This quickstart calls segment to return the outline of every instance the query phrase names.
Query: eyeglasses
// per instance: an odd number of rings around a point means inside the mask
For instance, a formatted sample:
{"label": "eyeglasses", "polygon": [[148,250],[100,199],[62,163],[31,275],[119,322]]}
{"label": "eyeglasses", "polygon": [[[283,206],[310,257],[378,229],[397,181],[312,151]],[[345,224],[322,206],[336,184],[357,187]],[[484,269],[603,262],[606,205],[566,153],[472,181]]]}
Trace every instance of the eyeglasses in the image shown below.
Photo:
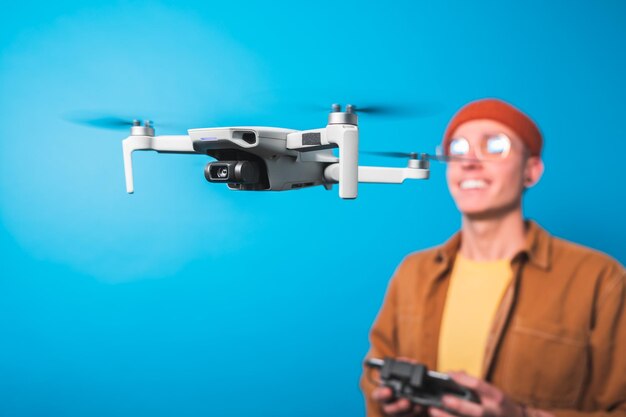
{"label": "eyeglasses", "polygon": [[[474,158],[482,161],[489,160],[500,160],[506,158],[510,152],[511,148],[511,141],[509,137],[502,133],[483,137],[480,142],[480,146],[474,149]],[[457,160],[464,160],[470,153],[472,147],[467,139],[463,137],[455,137],[449,143],[447,149],[444,149],[443,155],[452,161]]]}

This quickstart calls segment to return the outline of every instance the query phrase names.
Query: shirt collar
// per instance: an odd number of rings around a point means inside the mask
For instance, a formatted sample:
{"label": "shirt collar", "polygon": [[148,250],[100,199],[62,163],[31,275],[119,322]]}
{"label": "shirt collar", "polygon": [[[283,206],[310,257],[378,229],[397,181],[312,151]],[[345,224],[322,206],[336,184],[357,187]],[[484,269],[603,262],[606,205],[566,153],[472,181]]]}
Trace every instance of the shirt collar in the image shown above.
{"label": "shirt collar", "polygon": [[[522,257],[526,258],[528,262],[545,270],[550,269],[551,239],[551,235],[535,222],[530,220],[525,221],[526,229],[526,238],[524,248],[513,257],[513,263]],[[447,241],[436,250],[433,261],[438,264],[443,265],[449,268],[452,264],[460,247],[461,239],[461,233],[457,232]]]}
{"label": "shirt collar", "polygon": [[518,255],[524,254],[527,258],[529,262],[544,270],[549,270],[551,263],[551,235],[535,222],[530,220],[525,222],[527,228],[525,246]]}

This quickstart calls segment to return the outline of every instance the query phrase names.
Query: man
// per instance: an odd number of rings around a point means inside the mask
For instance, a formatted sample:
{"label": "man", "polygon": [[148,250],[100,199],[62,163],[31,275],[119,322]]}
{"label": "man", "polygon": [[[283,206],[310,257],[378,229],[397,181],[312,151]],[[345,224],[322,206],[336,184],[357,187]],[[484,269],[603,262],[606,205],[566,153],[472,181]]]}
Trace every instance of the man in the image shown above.
{"label": "man", "polygon": [[447,185],[462,216],[462,230],[442,246],[409,255],[400,265],[391,281],[382,307],[371,331],[371,347],[368,357],[398,357],[422,363],[432,369],[447,372],[460,384],[475,390],[480,398],[480,405],[449,396],[442,398],[445,410],[432,407],[425,409],[393,396],[389,388],[378,386],[366,370],[360,384],[366,396],[367,416],[429,414],[433,417],[467,416],[522,417],[543,417],[626,416],[626,317],[624,303],[626,272],[620,264],[603,254],[551,236],[534,222],[523,221],[522,195],[539,180],[543,172],[541,133],[532,120],[518,109],[500,100],[484,99],[466,105],[451,120],[443,138],[443,150],[450,160],[447,169]]}

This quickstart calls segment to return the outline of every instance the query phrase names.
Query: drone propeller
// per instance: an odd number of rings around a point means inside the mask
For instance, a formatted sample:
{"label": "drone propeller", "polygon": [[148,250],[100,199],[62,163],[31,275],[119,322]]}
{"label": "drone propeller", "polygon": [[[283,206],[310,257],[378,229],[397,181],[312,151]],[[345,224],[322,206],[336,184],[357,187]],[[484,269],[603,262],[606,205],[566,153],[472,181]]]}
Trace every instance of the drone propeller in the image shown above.
{"label": "drone propeller", "polygon": [[430,112],[425,109],[423,108],[397,105],[374,105],[360,106],[354,105],[352,110],[356,113],[359,113],[371,115],[392,116],[424,116]]}
{"label": "drone propeller", "polygon": [[[440,110],[434,105],[401,104],[372,104],[360,106],[347,104],[345,111],[376,116],[386,116],[409,117],[424,117],[432,115]],[[334,110],[336,105],[333,105],[332,109]]]}
{"label": "drone propeller", "polygon": [[[113,115],[85,112],[80,112],[76,113],[73,113],[63,116],[65,120],[71,123],[99,129],[124,130],[134,126],[147,126],[154,127],[154,124],[151,119],[137,118],[132,118]],[[166,123],[158,123],[158,127],[162,128],[171,129],[178,131],[182,130],[186,131],[188,128],[187,126],[183,127],[178,124]]]}
{"label": "drone propeller", "polygon": [[123,117],[107,115],[81,114],[73,114],[64,117],[65,120],[71,123],[102,129],[115,129],[113,130],[125,129],[138,124],[140,119],[132,119]]}
{"label": "drone propeller", "polygon": [[349,104],[344,108],[338,104],[334,104],[330,107],[321,105],[309,104],[296,104],[294,107],[302,111],[318,113],[328,111],[343,111],[370,116],[407,117],[415,117],[419,118],[433,115],[440,111],[440,106],[432,104],[382,104],[373,104],[357,105]]}
{"label": "drone propeller", "polygon": [[370,151],[365,151],[364,154],[365,154],[388,157],[397,158],[401,158],[405,159],[408,158],[413,159],[417,159],[418,153],[395,152],[386,152],[380,151],[382,152]]}
{"label": "drone propeller", "polygon": [[419,153],[395,152],[363,151],[364,154],[387,157],[398,158],[407,159],[405,158],[414,159],[424,159],[437,161],[442,162],[449,162],[453,161],[460,162],[477,162],[480,160],[473,158],[469,158],[457,156],[443,155],[435,155],[423,153]]}

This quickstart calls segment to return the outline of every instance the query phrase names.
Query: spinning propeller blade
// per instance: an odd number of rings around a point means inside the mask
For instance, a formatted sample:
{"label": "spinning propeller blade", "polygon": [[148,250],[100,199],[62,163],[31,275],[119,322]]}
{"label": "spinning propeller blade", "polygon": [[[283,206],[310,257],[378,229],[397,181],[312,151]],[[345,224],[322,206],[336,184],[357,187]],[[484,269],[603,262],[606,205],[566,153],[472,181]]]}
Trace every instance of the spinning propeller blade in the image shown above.
{"label": "spinning propeller blade", "polygon": [[442,162],[480,162],[480,160],[473,158],[469,158],[457,156],[437,155],[421,153],[394,152],[378,151],[364,151],[363,154],[387,157],[407,159],[407,158],[414,159],[418,159],[418,156],[423,157],[426,159],[431,160]]}
{"label": "spinning propeller blade", "polygon": [[380,151],[382,152],[372,151],[365,151],[364,154],[368,154],[371,155],[388,157],[405,159],[407,158],[416,159],[418,154],[417,153],[395,152],[388,152]]}
{"label": "spinning propeller blade", "polygon": [[352,105],[352,111],[358,114],[364,114],[378,116],[416,117],[424,117],[432,115],[436,113],[440,110],[437,106],[431,104],[429,105],[407,104],[390,104],[370,104],[361,106],[359,105]]}
{"label": "spinning propeller blade", "polygon": [[[128,129],[134,125],[144,125],[147,121],[154,128],[154,124],[151,119],[123,117],[115,115],[87,112],[76,112],[63,116],[63,119],[71,123],[100,129],[121,130]],[[178,123],[158,123],[157,126],[162,129],[164,128],[169,130],[182,131],[185,135],[189,127]]]}
{"label": "spinning propeller blade", "polygon": [[[371,116],[410,117],[426,117],[435,114],[440,111],[440,106],[432,104],[368,104],[364,105],[351,105],[351,112]],[[299,110],[307,112],[321,112],[334,110],[332,106],[326,106],[311,104],[294,105]],[[346,111],[348,103],[346,107],[342,106],[340,111]]]}
{"label": "spinning propeller blade", "polygon": [[371,105],[361,106],[355,105],[353,110],[357,113],[386,116],[424,116],[428,114],[428,111],[424,111],[425,109],[421,109],[416,106],[388,105]]}
{"label": "spinning propeller blade", "polygon": [[144,119],[138,118],[133,120],[133,119],[123,117],[107,115],[81,114],[76,114],[72,115],[66,116],[63,118],[68,122],[85,126],[103,129],[112,129],[117,130],[122,129],[126,129],[132,126],[134,120],[142,121]]}

